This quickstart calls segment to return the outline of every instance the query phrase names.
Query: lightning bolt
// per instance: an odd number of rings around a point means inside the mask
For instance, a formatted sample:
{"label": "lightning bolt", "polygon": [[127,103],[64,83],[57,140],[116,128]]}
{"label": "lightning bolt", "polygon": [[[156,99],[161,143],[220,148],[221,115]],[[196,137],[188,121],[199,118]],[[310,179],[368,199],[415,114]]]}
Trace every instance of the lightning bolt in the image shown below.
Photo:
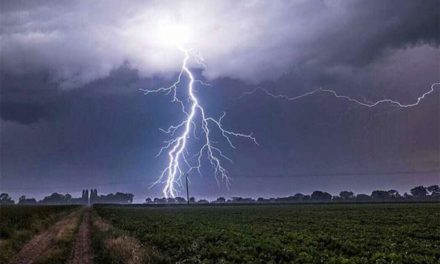
{"label": "lightning bolt", "polygon": [[245,92],[243,93],[242,97],[254,94],[258,91],[261,91],[267,95],[275,99],[281,99],[289,101],[293,101],[309,96],[320,93],[328,93],[336,98],[345,100],[365,107],[372,108],[381,104],[388,104],[396,107],[405,108],[413,107],[419,105],[420,102],[435,91],[436,87],[440,85],[440,83],[433,83],[428,91],[424,92],[421,96],[417,97],[417,99],[414,103],[406,104],[390,99],[384,99],[373,102],[371,102],[364,100],[363,101],[344,95],[342,95],[333,90],[329,89],[319,88],[309,92],[299,95],[290,97],[290,96],[283,94],[274,94],[263,88],[257,88],[251,91]]}
{"label": "lightning bolt", "polygon": [[[183,121],[176,125],[169,126],[168,129],[161,129],[161,131],[171,136],[170,140],[164,141],[165,145],[160,150],[157,156],[159,156],[166,151],[168,152],[168,164],[163,170],[158,179],[154,184],[160,183],[164,183],[163,193],[166,198],[171,197],[175,197],[177,193],[176,185],[180,185],[182,176],[194,170],[201,174],[201,169],[203,157],[206,157],[214,171],[214,175],[218,183],[221,181],[226,183],[228,187],[230,183],[228,172],[221,163],[225,160],[232,162],[222,151],[218,146],[216,141],[213,142],[212,129],[216,129],[231,148],[236,149],[231,138],[243,138],[251,140],[258,145],[256,139],[252,134],[238,133],[224,128],[222,122],[226,114],[224,113],[216,119],[207,115],[205,109],[200,102],[194,88],[195,83],[208,85],[202,81],[196,79],[188,66],[188,62],[192,56],[190,51],[179,45],[178,47],[184,56],[179,74],[176,81],[170,86],[151,90],[145,89],[141,89],[145,95],[155,93],[159,93],[171,96],[171,102],[179,104],[182,112],[185,117]],[[182,83],[182,79],[185,74],[189,81],[186,87],[187,97],[187,101],[190,105],[188,111],[183,100],[178,95],[177,91]],[[188,148],[188,141],[192,138],[203,142],[197,152],[191,155]],[[206,67],[202,62],[200,56],[193,56],[195,61],[204,67]],[[196,122],[200,124],[201,138],[197,137],[196,133],[197,127]]]}

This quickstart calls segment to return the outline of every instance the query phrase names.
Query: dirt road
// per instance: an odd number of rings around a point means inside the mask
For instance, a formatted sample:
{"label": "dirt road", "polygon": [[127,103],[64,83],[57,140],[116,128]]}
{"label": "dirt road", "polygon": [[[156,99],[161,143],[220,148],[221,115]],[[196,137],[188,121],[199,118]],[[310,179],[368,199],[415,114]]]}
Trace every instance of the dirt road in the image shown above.
{"label": "dirt road", "polygon": [[[83,215],[80,210],[73,212],[59,221],[48,229],[37,235],[27,243],[23,247],[13,258],[10,263],[13,264],[32,264],[46,256],[50,256],[50,250],[56,246],[56,245],[65,234],[69,232],[73,233],[79,222],[81,214],[82,218],[78,231],[74,236],[74,241],[71,255],[67,263],[70,264],[93,264],[93,252],[91,244],[91,208],[85,208]],[[69,236],[71,239],[72,235]]]}
{"label": "dirt road", "polygon": [[70,264],[89,264],[93,263],[93,253],[91,243],[91,209],[87,208],[84,213],[83,218],[78,231],[76,235],[74,244],[72,257],[70,259],[67,263]]}
{"label": "dirt road", "polygon": [[57,241],[57,239],[61,236],[66,232],[68,228],[72,228],[80,215],[80,211],[76,211],[71,213],[67,216],[62,219],[48,229],[37,235],[27,243],[23,247],[13,258],[10,263],[17,264],[30,264],[35,262],[39,258],[45,255]]}

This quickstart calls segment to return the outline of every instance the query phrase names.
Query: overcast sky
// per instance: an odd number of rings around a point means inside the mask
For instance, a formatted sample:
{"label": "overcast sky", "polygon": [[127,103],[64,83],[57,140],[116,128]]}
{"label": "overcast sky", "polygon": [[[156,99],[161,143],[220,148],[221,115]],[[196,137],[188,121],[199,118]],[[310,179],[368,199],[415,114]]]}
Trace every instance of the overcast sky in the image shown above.
{"label": "overcast sky", "polygon": [[440,79],[440,1],[317,1],[70,1],[0,1],[1,158],[0,191],[7,191],[15,196],[25,194],[38,197],[56,191],[77,194],[85,187],[96,188],[101,192],[125,191],[134,193],[137,201],[161,195],[161,186],[150,187],[166,164],[165,156],[155,157],[166,137],[158,130],[182,121],[178,106],[169,102],[169,96],[145,95],[138,89],[152,89],[173,83],[181,66],[183,54],[173,46],[158,42],[158,32],[163,24],[180,24],[190,29],[186,47],[202,57],[206,68],[192,61],[191,68],[197,77],[211,83],[209,87],[197,85],[196,89],[203,105],[210,115],[218,118],[225,110],[224,126],[237,131],[252,132],[259,142],[258,146],[244,140],[237,140],[237,149],[224,149],[234,162],[224,164],[233,179],[230,190],[216,183],[208,165],[203,169],[203,176],[191,175],[192,194],[198,197],[235,196],[280,196],[319,189],[333,193],[347,189],[359,192],[392,188],[404,191],[417,184],[438,184],[440,180],[440,109],[438,88],[415,107],[401,109],[386,104],[373,108],[367,108],[320,93],[291,102],[274,99],[260,92],[242,98],[242,93],[258,88],[294,96],[323,87],[360,100],[373,101],[388,98],[410,105]]}

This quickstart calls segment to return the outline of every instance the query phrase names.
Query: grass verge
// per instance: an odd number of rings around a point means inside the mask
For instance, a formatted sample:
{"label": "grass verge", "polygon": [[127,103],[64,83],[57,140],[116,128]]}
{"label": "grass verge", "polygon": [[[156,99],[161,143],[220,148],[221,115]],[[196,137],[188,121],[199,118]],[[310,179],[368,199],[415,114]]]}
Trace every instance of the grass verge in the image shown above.
{"label": "grass verge", "polygon": [[92,214],[92,244],[95,254],[94,263],[128,264],[157,263],[158,262],[155,256],[157,255],[152,248],[147,245],[143,245],[136,239],[130,236],[128,232],[117,229],[104,220],[94,212]]}

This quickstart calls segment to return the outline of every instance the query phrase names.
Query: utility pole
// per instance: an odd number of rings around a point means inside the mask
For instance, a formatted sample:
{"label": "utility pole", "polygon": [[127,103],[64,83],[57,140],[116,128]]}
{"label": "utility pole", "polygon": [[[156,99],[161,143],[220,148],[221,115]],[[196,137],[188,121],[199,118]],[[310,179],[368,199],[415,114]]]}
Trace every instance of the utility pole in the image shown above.
{"label": "utility pole", "polygon": [[186,184],[187,198],[187,205],[191,204],[190,203],[189,198],[190,200],[189,195],[188,178],[188,174],[186,174]]}

